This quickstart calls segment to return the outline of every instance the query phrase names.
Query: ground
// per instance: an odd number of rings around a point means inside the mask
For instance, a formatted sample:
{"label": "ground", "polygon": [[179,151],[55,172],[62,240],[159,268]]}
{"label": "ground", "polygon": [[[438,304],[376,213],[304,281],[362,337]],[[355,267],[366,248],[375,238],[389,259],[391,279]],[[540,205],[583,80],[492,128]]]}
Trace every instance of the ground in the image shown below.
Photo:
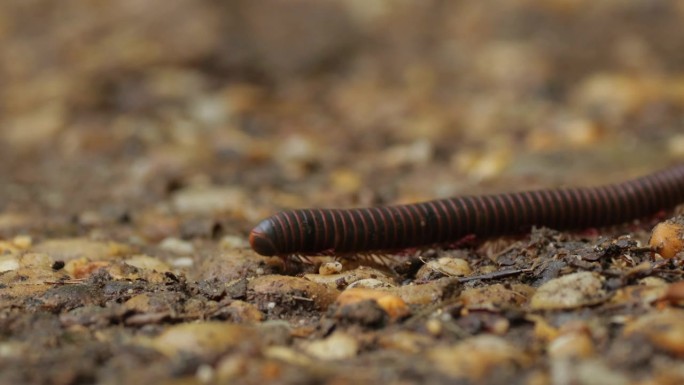
{"label": "ground", "polygon": [[680,255],[666,260],[647,247],[651,228],[676,212],[661,212],[619,226],[568,231],[540,228],[525,234],[384,254],[381,266],[352,256],[314,257],[307,262],[255,255],[247,243],[248,232],[258,221],[283,209],[310,207],[355,207],[546,187],[597,185],[635,177],[684,160],[684,39],[680,39],[684,7],[676,1],[415,1],[293,0],[202,2],[186,0],[61,1],[8,0],[0,6],[0,384],[166,383],[384,384],[678,384],[684,382],[684,318]]}

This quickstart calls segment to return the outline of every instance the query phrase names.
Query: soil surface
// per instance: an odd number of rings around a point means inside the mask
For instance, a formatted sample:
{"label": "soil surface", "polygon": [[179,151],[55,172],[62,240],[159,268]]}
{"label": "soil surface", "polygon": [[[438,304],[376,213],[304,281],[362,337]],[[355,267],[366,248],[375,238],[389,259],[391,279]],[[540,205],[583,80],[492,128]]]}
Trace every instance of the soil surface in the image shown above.
{"label": "soil surface", "polygon": [[647,247],[652,227],[676,213],[660,213],[618,226],[569,232],[543,228],[519,236],[464,242],[455,247],[406,250],[373,258],[310,257],[307,261],[258,256],[247,245],[248,231],[262,219],[284,209],[310,207],[355,207],[546,187],[597,185],[635,177],[684,160],[684,64],[683,5],[668,1],[473,1],[235,0],[229,1],[153,0],[149,1],[9,0],[0,2],[0,384],[477,384],[679,384],[684,382],[684,290],[681,252],[667,260]]}

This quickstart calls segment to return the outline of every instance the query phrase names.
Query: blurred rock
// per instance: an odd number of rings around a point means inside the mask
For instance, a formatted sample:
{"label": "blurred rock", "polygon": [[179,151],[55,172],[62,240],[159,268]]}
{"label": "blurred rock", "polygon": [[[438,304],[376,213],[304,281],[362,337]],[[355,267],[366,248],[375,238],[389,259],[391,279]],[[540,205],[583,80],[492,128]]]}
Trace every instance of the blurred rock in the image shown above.
{"label": "blurred rock", "polygon": [[359,344],[356,338],[347,334],[338,332],[324,339],[309,342],[305,344],[304,349],[308,354],[314,357],[325,361],[332,360],[338,360],[351,358],[357,355],[359,348]]}
{"label": "blurred rock", "polygon": [[479,381],[486,377],[491,371],[505,371],[512,374],[517,367],[526,366],[529,362],[529,358],[521,351],[502,338],[487,335],[468,338],[452,346],[438,346],[431,349],[427,352],[427,356],[435,365],[438,370],[453,378],[466,378],[472,381]]}
{"label": "blurred rock", "polygon": [[126,244],[114,242],[108,242],[98,241],[80,238],[74,238],[72,239],[53,239],[42,242],[34,246],[32,250],[38,253],[45,253],[55,260],[68,261],[85,257],[92,260],[110,260],[120,258],[129,254],[132,252],[132,248]]}
{"label": "blurred rock", "polygon": [[532,296],[530,305],[532,309],[570,309],[583,306],[595,305],[607,299],[606,293],[603,287],[602,279],[598,274],[589,272],[578,272],[550,280],[537,289],[536,293]]}
{"label": "blurred rock", "polygon": [[148,345],[171,358],[181,353],[192,354],[211,357],[228,351],[242,345],[251,345],[258,342],[258,337],[253,329],[245,326],[218,322],[200,322],[196,323],[181,324],[169,327],[158,336],[149,341],[137,341],[144,345]]}
{"label": "blurred rock", "polygon": [[680,357],[684,356],[684,311],[677,309],[670,309],[660,312],[655,312],[644,315],[626,324],[624,330],[624,334],[628,336],[637,334],[644,336],[654,345],[670,353]]}

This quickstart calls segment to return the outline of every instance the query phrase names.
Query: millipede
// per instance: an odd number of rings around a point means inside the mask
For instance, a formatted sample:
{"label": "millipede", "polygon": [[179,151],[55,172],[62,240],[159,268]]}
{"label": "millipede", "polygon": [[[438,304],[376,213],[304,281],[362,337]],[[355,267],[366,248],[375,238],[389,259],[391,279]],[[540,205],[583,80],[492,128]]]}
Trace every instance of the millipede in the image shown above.
{"label": "millipede", "polygon": [[264,256],[369,253],[445,244],[456,241],[468,236],[485,237],[522,233],[536,226],[565,230],[607,226],[645,217],[674,207],[684,201],[684,164],[679,164],[654,173],[620,183],[591,187],[558,188],[475,196],[462,196],[411,204],[345,209],[299,209],[280,212],[260,222],[250,233],[249,240],[254,251]]}

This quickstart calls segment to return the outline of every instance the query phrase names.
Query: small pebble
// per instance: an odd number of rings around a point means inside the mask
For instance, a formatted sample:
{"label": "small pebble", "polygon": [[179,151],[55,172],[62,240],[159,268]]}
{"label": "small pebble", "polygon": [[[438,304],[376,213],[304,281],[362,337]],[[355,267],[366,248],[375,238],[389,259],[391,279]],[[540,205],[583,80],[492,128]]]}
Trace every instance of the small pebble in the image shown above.
{"label": "small pebble", "polygon": [[380,270],[364,266],[351,270],[343,271],[343,272],[324,275],[325,274],[307,274],[303,277],[314,282],[320,283],[335,288],[346,287],[353,284],[355,282],[366,279],[373,279],[378,280],[391,287],[396,285],[393,279]]}
{"label": "small pebble", "polygon": [[151,256],[140,254],[142,255],[135,255],[125,260],[126,264],[136,267],[140,269],[147,269],[156,271],[161,272],[167,272],[171,271],[170,267],[165,263],[159,259]]}
{"label": "small pebble", "polygon": [[250,323],[261,322],[264,318],[264,314],[253,304],[244,301],[238,300],[233,300],[228,307],[231,317],[231,321],[238,323]]}
{"label": "small pebble", "polygon": [[367,279],[362,279],[354,282],[350,284],[347,288],[357,288],[378,289],[388,289],[394,287],[394,286],[384,281],[378,279],[372,278],[365,278]]}
{"label": "small pebble", "polygon": [[194,266],[192,269],[188,269],[187,273],[189,278],[195,280],[211,280],[213,279],[227,282],[256,275],[258,270],[266,274],[271,274],[279,267],[278,263],[282,263],[282,261],[264,257],[258,256],[251,250],[234,250],[227,250],[217,253],[211,253],[195,257],[193,262]]}
{"label": "small pebble", "polygon": [[23,250],[26,249],[30,248],[32,245],[32,239],[30,236],[26,235],[21,235],[17,236],[12,239],[12,243],[18,248]]}
{"label": "small pebble", "polygon": [[627,385],[638,384],[645,385],[641,382],[632,382],[625,374],[615,370],[599,359],[575,360],[571,360],[563,357],[550,362],[551,384],[567,384],[590,385]]}
{"label": "small pebble", "polygon": [[0,273],[8,271],[16,270],[20,268],[19,258],[13,255],[1,255],[0,258]]}
{"label": "small pebble", "polygon": [[[231,354],[226,356],[217,363],[215,373],[219,383],[230,383],[233,381],[237,382],[237,379],[243,378],[247,370],[250,366],[248,356]],[[268,348],[266,350],[274,348],[274,347]]]}
{"label": "small pebble", "polygon": [[15,213],[0,213],[0,230],[9,232],[10,230],[15,232],[19,229],[32,226],[30,225],[37,220],[27,215]]}
{"label": "small pebble", "polygon": [[684,303],[684,281],[679,281],[666,286],[663,296],[664,299],[674,304],[679,304]]}
{"label": "small pebble", "polygon": [[340,294],[336,301],[339,307],[347,306],[367,300],[371,300],[377,303],[380,308],[381,308],[394,320],[401,318],[409,314],[410,310],[405,302],[400,297],[385,290],[379,290],[360,288],[349,288]]}
{"label": "small pebble", "polygon": [[403,330],[394,330],[390,333],[386,333],[379,336],[378,344],[384,348],[393,350],[404,353],[413,354],[418,354],[431,347],[434,345],[434,339],[430,336],[421,333]]}
{"label": "small pebble", "polygon": [[633,304],[643,306],[649,306],[655,302],[665,297],[668,290],[667,283],[663,284],[650,284],[631,285],[623,287],[617,290],[610,300],[612,304],[623,306],[627,304]]}
{"label": "small pebble", "polygon": [[318,153],[316,144],[312,142],[310,138],[300,135],[291,135],[280,141],[280,145],[276,150],[275,159],[284,164],[294,162],[308,162],[314,160]]}
{"label": "small pebble", "polygon": [[0,254],[16,254],[18,251],[18,249],[13,243],[5,241],[0,241]]}
{"label": "small pebble", "polygon": [[442,257],[438,259],[429,261],[419,269],[419,270],[416,274],[416,280],[428,280],[436,273],[439,275],[452,277],[457,276],[465,276],[470,275],[472,271],[467,261],[459,258]]}
{"label": "small pebble", "polygon": [[21,255],[19,258],[22,267],[35,267],[46,268],[52,265],[55,260],[51,256],[44,253],[29,252]]}
{"label": "small pebble", "polygon": [[306,344],[304,349],[309,355],[322,360],[338,360],[351,358],[357,355],[359,348],[359,344],[357,340],[348,334],[337,332],[324,339],[312,341]]}
{"label": "small pebble", "polygon": [[360,175],[352,170],[344,169],[339,169],[333,171],[330,177],[332,186],[335,191],[345,194],[351,194],[355,193],[363,186],[363,182]]}
{"label": "small pebble", "polygon": [[[253,303],[254,301],[267,303],[266,307],[273,310],[277,305],[281,307],[283,311],[287,311],[294,310],[302,306],[309,306],[319,310],[323,310],[333,303],[339,294],[339,291],[328,286],[320,284],[298,277],[275,275],[265,275],[256,277],[249,281],[248,286],[248,301]],[[270,303],[275,303],[272,307]]]}
{"label": "small pebble", "polygon": [[562,142],[577,147],[588,147],[596,144],[600,140],[602,133],[600,127],[594,122],[586,119],[578,118],[565,120],[561,125],[561,131],[563,135]]}
{"label": "small pebble", "polygon": [[487,180],[492,179],[500,175],[509,164],[512,156],[509,148],[501,145],[497,145],[483,151],[465,151],[459,152],[453,155],[450,162],[453,168],[462,174],[466,175],[474,180]]}
{"label": "small pebble", "polygon": [[622,74],[602,73],[588,77],[581,83],[578,84],[575,88],[574,102],[581,108],[588,111],[612,118],[622,117],[643,105],[649,96],[649,92],[644,85],[640,83],[640,79]]}
{"label": "small pebble", "polygon": [[268,358],[274,359],[298,366],[308,366],[312,365],[312,359],[306,354],[285,346],[270,346],[263,350],[263,355]]}
{"label": "small pebble", "polygon": [[549,310],[556,309],[570,309],[583,306],[594,305],[606,299],[606,293],[602,286],[602,279],[600,275],[590,272],[578,272],[550,280],[540,287],[531,299],[531,308],[537,310],[545,309]]}
{"label": "small pebble", "polygon": [[431,318],[426,322],[425,326],[427,331],[432,335],[436,336],[440,335],[443,329],[443,325],[441,321],[435,318]]}
{"label": "small pebble", "polygon": [[653,228],[649,244],[652,249],[664,258],[673,258],[684,249],[684,217],[680,216],[660,223]]}
{"label": "small pebble", "polygon": [[164,250],[172,252],[176,254],[182,255],[193,254],[195,251],[194,245],[190,242],[176,238],[170,237],[166,238],[159,243],[159,247]]}
{"label": "small pebble", "polygon": [[397,295],[408,304],[415,305],[424,305],[433,304],[437,302],[449,300],[457,297],[461,291],[461,284],[454,278],[448,277],[430,281],[423,284],[414,284],[406,285],[394,288],[392,292]]}
{"label": "small pebble", "polygon": [[80,258],[78,259],[73,259],[66,262],[63,270],[70,275],[73,279],[83,279],[88,277],[95,272],[102,268],[108,267],[113,263],[110,261],[92,261],[86,258]]}
{"label": "small pebble", "polygon": [[528,363],[528,358],[525,354],[503,338],[490,335],[482,335],[468,338],[452,346],[442,346],[436,347],[427,352],[428,359],[433,362],[438,370],[454,378],[466,378],[472,381],[482,380],[489,373],[499,367],[524,366]]}
{"label": "small pebble", "polygon": [[134,222],[140,233],[138,236],[152,242],[158,242],[165,238],[178,235],[180,232],[181,226],[179,218],[172,216],[167,213],[161,213],[156,210],[143,210],[135,216]]}
{"label": "small pebble", "polygon": [[169,357],[175,357],[182,353],[191,353],[199,355],[212,355],[226,351],[238,345],[248,343],[258,343],[258,339],[254,329],[246,326],[221,322],[199,322],[195,323],[187,323],[175,325],[168,328],[158,336],[151,341],[151,346],[163,354]]}
{"label": "small pebble", "polygon": [[189,257],[180,257],[171,260],[171,265],[177,268],[188,268],[193,266],[194,262],[193,258]]}
{"label": "small pebble", "polygon": [[680,357],[684,357],[684,311],[677,309],[669,309],[665,311],[650,313],[640,317],[633,321],[626,324],[624,330],[624,334],[628,336],[635,334],[646,336],[651,343],[662,349]]}
{"label": "small pebble", "polygon": [[433,155],[434,150],[432,145],[428,140],[420,139],[408,144],[400,145],[396,145],[385,150],[382,155],[383,161],[387,167],[394,168],[406,165],[419,164],[417,165],[428,163]]}
{"label": "small pebble", "polygon": [[196,371],[195,375],[197,379],[200,383],[210,383],[214,377],[215,376],[215,372],[211,365],[205,364],[203,364],[198,367]]}
{"label": "small pebble", "polygon": [[465,289],[461,294],[461,298],[465,306],[470,309],[477,308],[477,309],[498,310],[516,307],[520,307],[527,303],[528,299],[533,295],[535,290],[529,286],[521,284],[508,285],[498,284],[493,284],[487,286]]}
{"label": "small pebble", "polygon": [[588,358],[594,355],[595,351],[594,344],[591,337],[587,331],[571,331],[560,335],[548,344],[547,349],[549,356],[553,358]]}
{"label": "small pebble", "polygon": [[545,342],[549,342],[555,338],[560,334],[559,330],[551,325],[546,319],[541,316],[533,314],[529,314],[527,317],[528,320],[534,322],[534,337]]}
{"label": "small pebble", "polygon": [[243,237],[235,235],[227,235],[222,237],[219,243],[220,247],[226,249],[230,249],[245,248],[249,246],[247,240]]}
{"label": "small pebble", "polygon": [[100,226],[104,223],[104,219],[101,214],[95,211],[86,211],[79,214],[77,219],[79,224],[83,226],[90,227]]}
{"label": "small pebble", "polygon": [[334,261],[330,262],[323,262],[319,268],[319,274],[322,275],[330,275],[340,273],[342,270],[342,264],[338,261]]}
{"label": "small pebble", "polygon": [[66,262],[84,257],[94,260],[114,259],[120,257],[130,254],[132,251],[130,246],[116,242],[111,242],[99,241],[81,238],[68,238],[64,239],[55,239],[42,242],[33,247],[32,251],[46,254],[56,260],[62,260]]}
{"label": "small pebble", "polygon": [[246,199],[243,190],[237,188],[213,186],[194,186],[180,190],[173,195],[172,204],[175,210],[182,214],[188,214],[203,215],[227,212],[232,213],[242,213]]}
{"label": "small pebble", "polygon": [[674,156],[681,158],[684,158],[684,134],[676,134],[668,139],[667,146],[668,144],[668,152]]}
{"label": "small pebble", "polygon": [[46,289],[50,287],[45,282],[56,282],[67,277],[62,270],[56,271],[52,269],[53,260],[47,254],[33,253],[26,253],[19,257],[15,256],[0,256],[0,264],[4,265],[3,274],[0,274],[0,285],[4,285],[2,291],[4,294],[13,289],[24,291],[23,285],[33,286],[37,289],[43,287]]}

